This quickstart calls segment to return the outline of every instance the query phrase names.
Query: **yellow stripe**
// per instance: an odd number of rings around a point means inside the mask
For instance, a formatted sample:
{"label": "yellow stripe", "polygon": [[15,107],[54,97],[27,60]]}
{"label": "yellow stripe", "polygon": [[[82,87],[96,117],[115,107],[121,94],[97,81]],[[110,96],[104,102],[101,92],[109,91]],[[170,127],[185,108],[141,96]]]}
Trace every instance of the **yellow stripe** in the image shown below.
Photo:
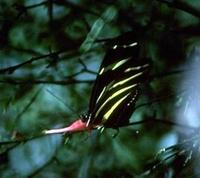
{"label": "yellow stripe", "polygon": [[112,99],[117,96],[126,91],[138,85],[136,84],[129,86],[119,90],[110,96],[101,106],[98,110],[95,115],[96,118],[106,104]]}
{"label": "yellow stripe", "polygon": [[126,100],[126,97],[131,93],[129,93],[126,95],[114,104],[111,108],[103,117],[103,122],[104,122],[109,119],[110,116],[113,112],[121,103],[125,98]]}
{"label": "yellow stripe", "polygon": [[99,73],[99,75],[102,75],[105,69],[106,68],[102,68]]}
{"label": "yellow stripe", "polygon": [[119,67],[130,59],[131,58],[126,58],[128,59],[124,59],[120,61],[116,64],[115,63],[114,67],[111,69],[114,70]]}
{"label": "yellow stripe", "polygon": [[[114,64],[112,64],[106,67],[107,68],[102,68],[99,73],[99,75],[101,75],[105,72],[106,72],[110,69],[114,70],[119,67],[130,59],[130,57],[125,59],[124,59],[116,63],[115,66]],[[113,65],[114,65],[114,67],[112,67]]]}
{"label": "yellow stripe", "polygon": [[115,49],[119,46],[115,45],[114,44],[113,49]]}
{"label": "yellow stripe", "polygon": [[123,45],[124,48],[136,46],[138,43],[136,42],[126,45]]}
{"label": "yellow stripe", "polygon": [[143,74],[143,72],[140,72],[132,76],[117,83],[112,86],[112,88],[114,88],[118,86],[118,85],[122,85],[127,82],[133,79],[134,78],[135,78]]}
{"label": "yellow stripe", "polygon": [[128,68],[124,71],[127,72],[128,72],[136,70],[140,70],[142,68],[148,67],[149,65],[150,64],[145,64],[145,65],[134,67]]}
{"label": "yellow stripe", "polygon": [[106,89],[106,87],[104,87],[99,96],[97,99],[96,103],[98,103],[99,100],[102,96]]}
{"label": "yellow stripe", "polygon": [[129,46],[133,47],[131,46],[135,46],[139,43],[135,42],[128,45]]}

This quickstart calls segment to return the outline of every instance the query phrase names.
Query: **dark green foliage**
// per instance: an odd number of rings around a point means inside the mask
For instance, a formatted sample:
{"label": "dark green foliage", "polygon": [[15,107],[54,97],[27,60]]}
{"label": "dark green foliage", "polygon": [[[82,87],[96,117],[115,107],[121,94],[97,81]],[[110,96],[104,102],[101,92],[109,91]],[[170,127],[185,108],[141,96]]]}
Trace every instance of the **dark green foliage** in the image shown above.
{"label": "dark green foliage", "polygon": [[[199,65],[200,25],[200,5],[199,0],[153,0],[119,0],[115,1],[109,0],[96,1],[82,0],[78,1],[56,0],[39,1],[27,0],[0,0],[0,7],[0,157],[0,178],[22,178],[26,177],[41,178],[51,177],[56,178],[89,178],[114,177],[118,178],[141,177],[163,177],[167,178],[176,177],[199,177],[199,115],[199,73],[195,71]],[[129,124],[126,124],[117,131],[112,129],[105,129],[103,133],[95,130],[90,133],[79,133],[72,135],[64,135],[41,136],[44,129],[56,128],[67,125],[88,111],[92,87],[102,60],[109,48],[119,42],[118,35],[124,35],[120,45],[122,45],[128,41],[138,41],[141,46],[139,57],[151,59],[152,63],[150,74],[142,89]],[[197,62],[193,65],[189,65],[191,61]],[[186,113],[190,113],[185,120]],[[188,107],[194,109],[188,111]]]}

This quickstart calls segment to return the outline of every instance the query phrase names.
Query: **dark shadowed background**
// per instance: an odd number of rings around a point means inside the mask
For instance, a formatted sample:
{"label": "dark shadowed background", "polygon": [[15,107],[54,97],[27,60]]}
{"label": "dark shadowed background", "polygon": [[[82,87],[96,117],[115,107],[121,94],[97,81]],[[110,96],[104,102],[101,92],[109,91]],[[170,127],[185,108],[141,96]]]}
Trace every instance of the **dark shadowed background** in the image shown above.
{"label": "dark shadowed background", "polygon": [[[200,148],[198,128],[200,124],[199,100],[200,93],[199,78],[200,74],[198,70],[200,65],[200,0],[103,0],[99,1],[88,0],[0,0],[0,178],[26,178],[101,178],[163,177],[167,178],[176,177],[199,177],[199,152]],[[130,121],[132,125],[120,128],[117,136],[113,137],[117,130],[105,129],[103,133],[96,131],[89,133],[80,133],[69,136],[57,135],[41,136],[42,130],[56,128],[67,125],[87,112],[92,87],[101,62],[109,46],[115,43],[115,36],[124,35],[125,40],[131,38],[141,42],[141,51],[144,57],[150,58],[152,62],[150,79],[144,87]]]}

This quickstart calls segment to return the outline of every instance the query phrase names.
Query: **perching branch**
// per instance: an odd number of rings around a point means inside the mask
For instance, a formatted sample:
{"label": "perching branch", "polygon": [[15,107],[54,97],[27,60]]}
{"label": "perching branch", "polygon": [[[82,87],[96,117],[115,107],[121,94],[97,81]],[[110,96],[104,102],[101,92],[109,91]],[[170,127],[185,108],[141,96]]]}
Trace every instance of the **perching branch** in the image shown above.
{"label": "perching branch", "polygon": [[[194,131],[196,130],[196,128],[186,125],[182,124],[167,120],[160,119],[148,118],[150,119],[146,119],[141,121],[132,122],[126,125],[120,127],[126,127],[135,125],[146,124],[152,122],[160,123],[163,124],[167,125],[180,127]],[[34,139],[37,138],[44,136],[44,133],[41,133],[41,134],[28,138],[16,139],[18,140],[4,141],[0,142],[0,146],[3,145],[17,144],[29,141]],[[93,128],[94,131],[97,128]]]}

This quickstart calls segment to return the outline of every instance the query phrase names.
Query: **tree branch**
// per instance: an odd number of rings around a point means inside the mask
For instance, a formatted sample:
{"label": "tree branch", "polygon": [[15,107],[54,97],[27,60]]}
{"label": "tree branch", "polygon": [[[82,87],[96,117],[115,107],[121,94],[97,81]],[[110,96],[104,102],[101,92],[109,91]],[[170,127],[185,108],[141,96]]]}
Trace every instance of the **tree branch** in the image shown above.
{"label": "tree branch", "polygon": [[199,9],[197,9],[186,3],[182,1],[178,0],[157,0],[157,1],[167,4],[172,7],[179,9],[188,13],[199,18],[200,18],[200,13]]}
{"label": "tree branch", "polygon": [[[5,73],[12,74],[10,73],[16,72],[14,71],[22,67],[23,66],[28,65],[26,64],[31,64],[32,62],[46,58],[51,56],[52,54],[53,53],[49,54],[48,54],[37,57],[33,57],[30,59],[26,61],[16,65],[13,65],[13,66],[0,69],[0,74],[7,74]],[[61,52],[54,52],[53,54],[58,54]]]}
{"label": "tree branch", "polygon": [[89,83],[89,84],[94,82],[94,80],[78,80],[74,79],[66,80],[55,81],[51,80],[48,81],[44,80],[36,80],[30,79],[24,80],[20,80],[6,79],[8,80],[4,79],[6,80],[0,80],[0,83],[15,85],[30,84],[36,85],[37,84],[46,84],[61,85],[67,85],[76,84]]}
{"label": "tree branch", "polygon": [[57,0],[53,0],[53,3],[57,4],[55,5],[60,5],[64,6],[68,8],[70,7],[72,10],[76,10],[77,12],[81,12],[91,14],[98,17],[101,15],[95,12],[96,11],[90,10],[87,6],[86,8],[77,4],[78,3],[73,3],[73,1],[69,1]]}
{"label": "tree branch", "polygon": [[48,54],[42,55],[37,57],[33,57],[30,59],[24,62],[20,63],[19,64],[4,68],[0,69],[0,74],[10,74],[14,72],[18,69],[28,64],[30,64],[34,62],[35,61],[36,61],[47,58],[48,57],[55,56],[60,54],[66,52],[65,50],[59,50],[61,51],[52,52]]}
{"label": "tree branch", "polygon": [[135,125],[144,124],[152,122],[155,122],[168,125],[173,126],[181,127],[187,129],[195,131],[197,128],[190,126],[175,122],[168,120],[159,119],[155,118],[148,118],[150,119],[141,120],[143,121],[132,122],[127,125],[123,126],[125,127],[131,125]]}

